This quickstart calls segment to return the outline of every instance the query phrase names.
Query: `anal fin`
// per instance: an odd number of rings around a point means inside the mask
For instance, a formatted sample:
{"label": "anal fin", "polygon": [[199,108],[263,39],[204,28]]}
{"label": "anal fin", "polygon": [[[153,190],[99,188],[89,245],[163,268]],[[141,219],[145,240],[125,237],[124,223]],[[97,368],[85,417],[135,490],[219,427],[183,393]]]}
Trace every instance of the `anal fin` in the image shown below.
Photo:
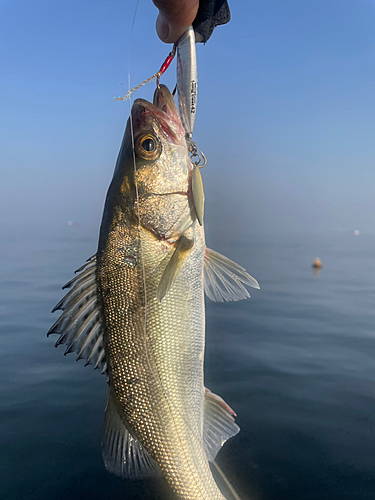
{"label": "anal fin", "polygon": [[138,441],[130,433],[121,414],[121,409],[116,400],[113,389],[110,389],[108,398],[102,435],[102,453],[105,466],[108,471],[120,477],[136,480],[152,477],[160,476],[161,472],[157,464]]}
{"label": "anal fin", "polygon": [[226,441],[237,434],[241,430],[234,421],[235,413],[223,399],[206,388],[205,390],[204,411],[203,442],[207,458],[210,462],[214,460],[218,452]]}

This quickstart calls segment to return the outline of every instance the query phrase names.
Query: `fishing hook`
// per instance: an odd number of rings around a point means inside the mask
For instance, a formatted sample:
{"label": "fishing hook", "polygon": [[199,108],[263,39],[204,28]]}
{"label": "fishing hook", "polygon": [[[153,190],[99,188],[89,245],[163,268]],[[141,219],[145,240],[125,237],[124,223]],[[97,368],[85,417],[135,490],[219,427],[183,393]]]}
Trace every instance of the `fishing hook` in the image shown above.
{"label": "fishing hook", "polygon": [[[198,158],[198,160],[194,162],[192,160],[192,165],[193,163],[194,167],[202,168],[206,166],[207,162],[207,160],[203,152],[201,150],[200,155],[196,152],[191,156],[191,160],[196,157]],[[201,163],[202,160],[203,162],[203,164],[199,164]],[[203,161],[202,159],[203,157]]]}

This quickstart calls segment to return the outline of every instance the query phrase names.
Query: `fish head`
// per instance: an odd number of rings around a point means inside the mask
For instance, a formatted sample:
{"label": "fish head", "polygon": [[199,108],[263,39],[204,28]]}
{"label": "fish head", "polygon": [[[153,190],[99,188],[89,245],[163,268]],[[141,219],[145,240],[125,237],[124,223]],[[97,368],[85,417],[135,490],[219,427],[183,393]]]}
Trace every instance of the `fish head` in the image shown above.
{"label": "fish head", "polygon": [[155,90],[153,104],[143,99],[138,99],[134,102],[131,113],[134,139],[135,167],[135,180],[140,194],[154,192],[160,194],[167,194],[171,192],[181,191],[186,188],[189,161],[185,138],[185,134],[174,99],[169,90],[164,84]]}
{"label": "fish head", "polygon": [[122,186],[121,193],[124,203],[129,203],[129,192],[133,192],[133,204],[134,214],[138,217],[145,228],[151,230],[163,239],[167,239],[179,229],[190,215],[191,210],[189,198],[189,185],[191,185],[192,167],[189,157],[185,137],[185,132],[173,96],[165,85],[161,85],[155,91],[153,103],[143,99],[138,99],[134,101],[123,144],[115,174],[117,184]]}

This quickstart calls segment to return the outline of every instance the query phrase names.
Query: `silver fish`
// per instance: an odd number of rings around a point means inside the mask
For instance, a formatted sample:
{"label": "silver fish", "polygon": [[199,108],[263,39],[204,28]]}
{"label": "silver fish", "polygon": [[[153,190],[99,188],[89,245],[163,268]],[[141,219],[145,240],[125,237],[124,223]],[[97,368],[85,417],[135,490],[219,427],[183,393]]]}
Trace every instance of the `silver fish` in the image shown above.
{"label": "silver fish", "polygon": [[209,465],[226,440],[240,431],[234,420],[235,413],[221,398],[204,387],[205,312],[204,291],[213,301],[236,300],[250,297],[245,285],[259,288],[258,283],[244,269],[225,257],[205,247],[204,227],[197,220],[192,182],[193,167],[189,159],[184,130],[174,100],[166,86],[156,90],[153,104],[140,98],[134,102],[105,204],[97,254],[78,270],[80,274],[66,285],[70,290],[55,308],[64,311],[48,333],[60,334],[57,344],[67,344],[67,352],[73,351],[107,375],[109,391],[103,430],[102,451],[106,468],[118,476],[135,479],[162,474],[178,499],[209,500],[224,498],[213,477]]}

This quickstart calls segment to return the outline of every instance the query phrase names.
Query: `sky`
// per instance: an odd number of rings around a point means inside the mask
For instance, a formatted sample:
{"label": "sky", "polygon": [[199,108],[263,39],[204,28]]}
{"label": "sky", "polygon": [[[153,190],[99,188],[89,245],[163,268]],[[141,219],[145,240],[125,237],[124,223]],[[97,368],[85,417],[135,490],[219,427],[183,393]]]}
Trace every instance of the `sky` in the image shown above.
{"label": "sky", "polygon": [[[375,3],[371,0],[231,0],[232,19],[228,25],[218,27],[207,44],[197,44],[199,88],[194,139],[209,161],[203,172],[206,197],[206,223],[231,231],[243,228],[253,233],[298,231],[310,233],[360,230],[375,233],[375,141],[374,137],[375,71]],[[131,31],[136,0],[78,1],[52,2],[44,0],[0,0],[0,112],[2,127],[0,138],[0,228],[65,228],[68,220],[74,221],[91,234],[97,234],[106,191],[110,181],[129,111],[129,103],[113,100],[127,92],[129,73],[132,87],[155,73],[172,47],[158,40],[154,27],[157,11],[150,0],[139,0],[134,27]],[[161,81],[172,87],[176,84],[174,63]],[[155,85],[147,84],[135,96],[151,100]]]}

